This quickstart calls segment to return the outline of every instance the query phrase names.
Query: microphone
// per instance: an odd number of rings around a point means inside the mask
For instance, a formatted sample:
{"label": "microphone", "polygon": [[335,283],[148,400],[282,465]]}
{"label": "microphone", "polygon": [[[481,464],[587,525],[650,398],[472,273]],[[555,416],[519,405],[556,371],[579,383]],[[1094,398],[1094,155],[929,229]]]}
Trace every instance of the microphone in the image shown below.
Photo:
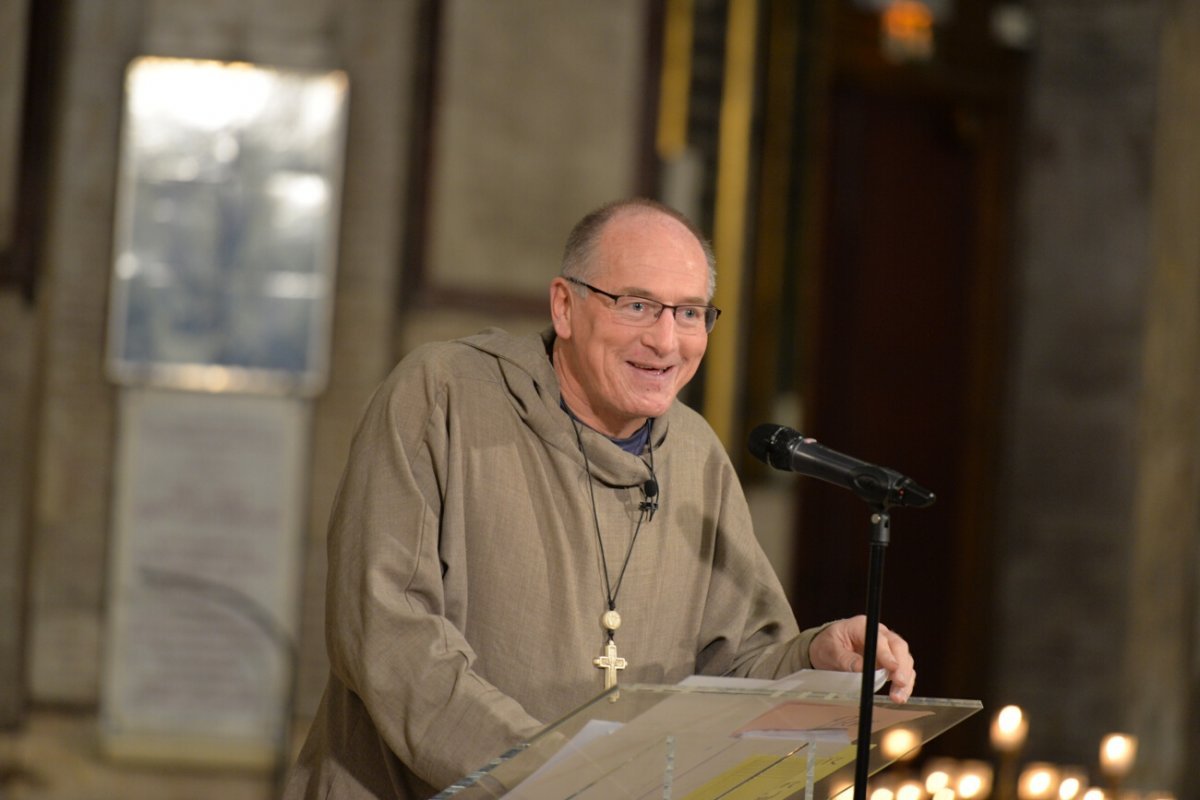
{"label": "microphone", "polygon": [[934,493],[895,471],[869,464],[820,445],[817,441],[784,426],[773,424],[761,424],[751,432],[748,444],[751,454],[772,467],[817,478],[849,489],[866,502],[882,507],[901,506],[920,508],[931,505],[935,500]]}
{"label": "microphone", "polygon": [[642,488],[645,498],[641,503],[639,507],[641,511],[650,513],[648,518],[652,520],[654,513],[658,508],[657,496],[659,490],[656,478],[653,475],[643,484]]}

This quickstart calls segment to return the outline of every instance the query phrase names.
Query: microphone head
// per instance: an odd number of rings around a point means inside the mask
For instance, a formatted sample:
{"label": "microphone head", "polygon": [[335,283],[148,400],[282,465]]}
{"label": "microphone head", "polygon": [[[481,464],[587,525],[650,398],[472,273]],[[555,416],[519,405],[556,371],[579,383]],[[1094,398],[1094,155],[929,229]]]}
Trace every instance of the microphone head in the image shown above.
{"label": "microphone head", "polygon": [[773,445],[774,438],[783,427],[778,425],[766,423],[759,425],[752,430],[748,439],[748,450],[756,458],[761,461],[768,462],[769,452]]}
{"label": "microphone head", "polygon": [[640,504],[639,508],[644,513],[648,513],[648,519],[652,520],[655,513],[659,506],[657,499],[659,488],[656,478],[653,475],[643,483],[642,489],[645,498]]}
{"label": "microphone head", "polygon": [[775,468],[787,470],[791,468],[790,463],[789,449],[794,440],[805,438],[798,432],[778,424],[765,423],[758,426],[749,434],[748,449],[754,457]]}

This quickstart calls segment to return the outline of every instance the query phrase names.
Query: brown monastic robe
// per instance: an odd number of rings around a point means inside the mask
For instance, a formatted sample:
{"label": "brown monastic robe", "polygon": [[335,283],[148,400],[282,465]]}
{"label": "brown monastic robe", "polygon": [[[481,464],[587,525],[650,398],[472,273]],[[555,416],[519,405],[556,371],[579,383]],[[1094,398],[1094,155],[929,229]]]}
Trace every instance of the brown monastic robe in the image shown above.
{"label": "brown monastic robe", "polygon": [[[557,379],[548,355],[553,332],[520,338],[493,330],[458,341],[423,346],[404,359],[376,392],[356,433],[330,524],[327,627],[331,674],[317,717],[288,784],[285,798],[428,797],[602,692],[604,675],[592,662],[607,641],[599,620],[608,604],[596,528],[603,538],[612,583],[616,580],[636,526],[651,459],[630,455],[590,428],[581,430],[594,489],[596,519],[575,427],[561,407]],[[628,664],[621,683],[673,683],[693,673],[775,678],[807,666],[812,630],[799,635],[789,604],[755,537],[739,481],[721,444],[702,417],[678,402],[650,430],[660,507],[639,533],[615,602],[623,620],[615,640]]]}

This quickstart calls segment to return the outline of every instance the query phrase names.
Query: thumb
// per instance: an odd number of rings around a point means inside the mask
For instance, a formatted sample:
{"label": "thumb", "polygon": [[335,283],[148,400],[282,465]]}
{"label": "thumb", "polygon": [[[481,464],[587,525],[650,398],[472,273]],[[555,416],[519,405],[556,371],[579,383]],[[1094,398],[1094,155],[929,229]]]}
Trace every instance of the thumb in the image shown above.
{"label": "thumb", "polygon": [[863,667],[863,657],[856,652],[846,652],[838,659],[840,663],[839,669],[848,672],[861,672]]}
{"label": "thumb", "polygon": [[816,668],[852,672],[861,672],[864,658],[856,646],[853,636],[849,635],[853,628],[853,623],[843,620],[832,623],[814,639],[810,647],[811,663]]}

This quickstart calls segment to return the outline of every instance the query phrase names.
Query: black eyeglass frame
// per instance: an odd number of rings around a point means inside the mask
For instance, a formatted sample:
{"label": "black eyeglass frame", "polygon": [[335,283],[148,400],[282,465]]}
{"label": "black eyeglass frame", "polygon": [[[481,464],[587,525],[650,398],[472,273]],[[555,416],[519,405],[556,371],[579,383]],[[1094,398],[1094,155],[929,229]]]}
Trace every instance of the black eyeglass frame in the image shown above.
{"label": "black eyeglass frame", "polygon": [[704,331],[710,334],[721,313],[721,309],[710,304],[687,303],[676,305],[667,304],[660,301],[638,295],[626,294],[615,294],[598,288],[575,277],[564,276],[567,281],[606,297],[612,300],[615,306],[621,298],[631,298],[648,303],[660,306],[661,310],[653,317],[656,322],[664,310],[670,309],[672,316],[678,324],[676,310],[682,308],[698,308],[704,310]]}

